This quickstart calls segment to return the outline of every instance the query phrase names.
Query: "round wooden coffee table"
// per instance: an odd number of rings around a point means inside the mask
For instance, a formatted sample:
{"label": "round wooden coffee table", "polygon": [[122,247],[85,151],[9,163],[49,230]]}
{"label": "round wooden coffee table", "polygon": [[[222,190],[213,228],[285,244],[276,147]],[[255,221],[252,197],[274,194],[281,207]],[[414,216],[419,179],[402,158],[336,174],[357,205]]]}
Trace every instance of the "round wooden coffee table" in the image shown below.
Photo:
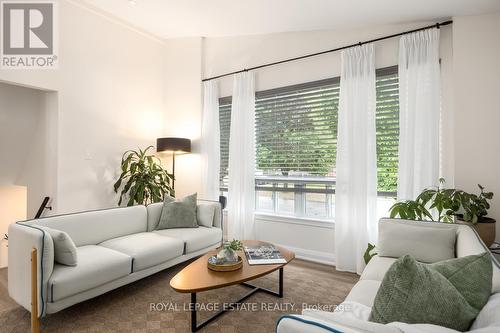
{"label": "round wooden coffee table", "polygon": [[[294,253],[281,247],[276,246],[285,258],[286,263],[282,264],[250,265],[242,250],[239,254],[243,258],[243,264],[242,268],[236,271],[226,272],[218,272],[210,270],[207,266],[208,258],[218,252],[217,250],[211,251],[196,260],[184,268],[171,279],[170,284],[172,288],[178,292],[191,294],[191,331],[195,332],[209,323],[235,306],[241,303],[256,292],[264,292],[279,297],[283,297],[283,267],[296,257]],[[196,293],[209,290],[216,289],[237,284],[251,288],[251,290],[240,299],[232,303],[227,307],[218,312],[211,317],[199,324],[197,323],[196,312]],[[279,269],[279,281],[278,292],[274,291],[252,285],[246,282],[268,274]],[[270,243],[252,240],[242,241],[245,246],[265,245]]]}

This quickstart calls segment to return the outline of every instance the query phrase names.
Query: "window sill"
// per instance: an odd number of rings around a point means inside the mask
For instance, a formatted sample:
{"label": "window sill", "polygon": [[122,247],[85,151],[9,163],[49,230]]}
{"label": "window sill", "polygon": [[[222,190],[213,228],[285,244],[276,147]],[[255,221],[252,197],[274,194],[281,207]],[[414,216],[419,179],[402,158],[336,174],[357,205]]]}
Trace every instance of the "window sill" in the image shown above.
{"label": "window sill", "polygon": [[255,212],[255,219],[258,220],[272,222],[289,224],[293,224],[309,226],[316,227],[320,228],[333,229],[335,224],[334,220],[314,219],[316,218],[305,217],[287,216],[271,214],[259,212]]}
{"label": "window sill", "polygon": [[[278,215],[269,213],[259,212],[254,212],[255,220],[265,221],[278,223],[293,224],[302,225],[316,227],[330,229],[334,229],[335,221],[333,220],[318,219],[307,217],[298,217],[294,216]],[[223,211],[224,217],[227,217],[227,207]]]}

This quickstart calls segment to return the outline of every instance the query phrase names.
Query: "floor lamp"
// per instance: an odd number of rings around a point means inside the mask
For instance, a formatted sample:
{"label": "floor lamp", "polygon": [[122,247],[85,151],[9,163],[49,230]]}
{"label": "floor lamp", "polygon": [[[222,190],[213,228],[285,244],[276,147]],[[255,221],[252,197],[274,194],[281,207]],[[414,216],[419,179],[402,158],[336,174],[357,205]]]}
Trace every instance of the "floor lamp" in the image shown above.
{"label": "floor lamp", "polygon": [[191,140],[186,138],[169,137],[165,138],[158,138],[156,146],[157,152],[161,152],[172,153],[172,189],[175,190],[175,159],[176,155],[185,154],[191,152]]}

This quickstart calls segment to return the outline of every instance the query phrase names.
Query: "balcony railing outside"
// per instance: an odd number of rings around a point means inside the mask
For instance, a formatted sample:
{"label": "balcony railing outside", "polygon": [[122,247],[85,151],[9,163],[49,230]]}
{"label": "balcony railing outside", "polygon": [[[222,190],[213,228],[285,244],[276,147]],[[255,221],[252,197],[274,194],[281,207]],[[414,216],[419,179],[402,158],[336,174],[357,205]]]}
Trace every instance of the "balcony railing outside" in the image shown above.
{"label": "balcony railing outside", "polygon": [[[255,177],[255,200],[257,212],[286,216],[309,218],[334,221],[335,216],[335,195],[336,179],[333,177],[325,177],[303,176],[260,175]],[[377,204],[380,217],[387,215],[388,210],[397,194],[393,192],[378,192],[378,200]],[[221,190],[227,193],[227,188]]]}
{"label": "balcony railing outside", "polygon": [[291,176],[256,176],[256,211],[271,213],[279,215],[289,215],[299,217],[307,217],[325,219],[334,219],[334,199],[336,179],[331,177]]}

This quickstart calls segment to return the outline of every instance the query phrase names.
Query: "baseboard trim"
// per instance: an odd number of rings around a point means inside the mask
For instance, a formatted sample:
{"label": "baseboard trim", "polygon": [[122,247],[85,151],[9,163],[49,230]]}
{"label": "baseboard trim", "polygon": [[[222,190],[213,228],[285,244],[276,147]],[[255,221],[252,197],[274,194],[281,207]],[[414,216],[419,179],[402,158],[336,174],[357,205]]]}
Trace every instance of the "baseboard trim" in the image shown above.
{"label": "baseboard trim", "polygon": [[320,251],[305,249],[294,247],[282,244],[275,244],[278,246],[283,247],[295,253],[295,257],[298,259],[334,266],[335,266],[335,257],[333,253],[328,253]]}

